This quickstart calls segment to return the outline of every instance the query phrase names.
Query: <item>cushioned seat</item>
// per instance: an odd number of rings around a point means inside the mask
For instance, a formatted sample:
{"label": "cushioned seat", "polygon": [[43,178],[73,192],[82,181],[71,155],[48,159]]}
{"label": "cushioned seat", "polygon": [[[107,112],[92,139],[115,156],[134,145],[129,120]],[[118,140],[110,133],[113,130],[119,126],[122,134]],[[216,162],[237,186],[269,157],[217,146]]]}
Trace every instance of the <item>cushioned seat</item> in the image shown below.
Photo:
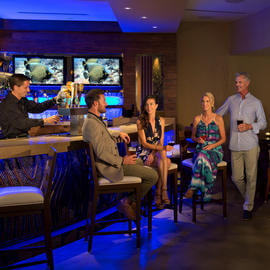
{"label": "cushioned seat", "polygon": [[175,163],[171,163],[171,164],[168,170],[173,170],[178,168],[178,165]]}
{"label": "cushioned seat", "polygon": [[188,158],[190,159],[186,159],[182,161],[182,166],[186,166],[187,167],[192,168],[193,166],[192,158]]}
{"label": "cushioned seat", "polygon": [[[188,158],[190,159],[186,159],[182,161],[182,165],[187,167],[192,168],[193,166],[192,158]],[[219,167],[227,166],[227,162],[226,161],[222,161],[216,165]]]}
{"label": "cushioned seat", "polygon": [[0,203],[1,207],[8,206],[24,205],[33,204],[37,204],[41,203],[41,205],[44,201],[44,198],[42,193],[40,189],[36,187],[28,186],[16,186],[14,187],[4,187],[0,188]]}
{"label": "cushioned seat", "polygon": [[98,178],[99,185],[109,185],[114,186],[112,185],[126,184],[137,183],[141,183],[141,178],[132,176],[124,176],[124,178],[120,181],[116,182],[112,182],[105,178],[101,177]]}

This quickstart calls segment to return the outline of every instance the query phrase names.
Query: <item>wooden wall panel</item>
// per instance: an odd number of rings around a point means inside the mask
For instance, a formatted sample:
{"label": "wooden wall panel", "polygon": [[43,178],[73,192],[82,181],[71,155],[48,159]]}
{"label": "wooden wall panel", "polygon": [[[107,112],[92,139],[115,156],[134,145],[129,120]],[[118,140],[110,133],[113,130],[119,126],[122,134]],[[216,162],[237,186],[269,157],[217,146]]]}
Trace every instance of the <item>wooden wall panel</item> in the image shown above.
{"label": "wooden wall panel", "polygon": [[160,55],[164,56],[164,110],[166,116],[176,116],[176,34],[137,34],[115,33],[101,33],[79,32],[27,31],[0,31],[0,50],[12,52],[35,53],[73,54],[104,53],[112,54],[114,53],[119,54],[123,53],[123,78],[124,100],[124,106],[130,110],[132,104],[135,104],[135,82],[135,63],[137,54],[147,54]]}

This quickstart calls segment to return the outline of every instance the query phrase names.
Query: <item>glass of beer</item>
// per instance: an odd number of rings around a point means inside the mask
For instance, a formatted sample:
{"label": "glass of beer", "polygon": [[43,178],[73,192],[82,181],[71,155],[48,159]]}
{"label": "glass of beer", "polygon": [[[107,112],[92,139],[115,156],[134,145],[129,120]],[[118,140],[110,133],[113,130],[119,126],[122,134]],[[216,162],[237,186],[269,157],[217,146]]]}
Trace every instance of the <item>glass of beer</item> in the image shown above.
{"label": "glass of beer", "polygon": [[134,147],[129,147],[128,150],[128,155],[132,155],[136,154],[136,148]]}

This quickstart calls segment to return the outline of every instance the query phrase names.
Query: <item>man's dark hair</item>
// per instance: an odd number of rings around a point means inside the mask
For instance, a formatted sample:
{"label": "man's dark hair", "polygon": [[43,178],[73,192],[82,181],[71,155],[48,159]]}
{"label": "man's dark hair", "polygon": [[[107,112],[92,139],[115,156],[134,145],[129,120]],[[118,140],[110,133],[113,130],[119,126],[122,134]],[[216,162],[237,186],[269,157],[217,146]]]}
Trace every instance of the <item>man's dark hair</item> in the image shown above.
{"label": "man's dark hair", "polygon": [[23,74],[13,74],[9,79],[9,84],[11,89],[14,90],[14,86],[17,85],[15,86],[20,86],[26,81],[30,81],[30,78]]}
{"label": "man's dark hair", "polygon": [[100,89],[92,89],[94,90],[90,90],[87,94],[85,98],[85,102],[86,102],[88,108],[90,109],[92,106],[94,102],[94,101],[98,101],[100,99],[100,95],[104,95],[104,91]]}

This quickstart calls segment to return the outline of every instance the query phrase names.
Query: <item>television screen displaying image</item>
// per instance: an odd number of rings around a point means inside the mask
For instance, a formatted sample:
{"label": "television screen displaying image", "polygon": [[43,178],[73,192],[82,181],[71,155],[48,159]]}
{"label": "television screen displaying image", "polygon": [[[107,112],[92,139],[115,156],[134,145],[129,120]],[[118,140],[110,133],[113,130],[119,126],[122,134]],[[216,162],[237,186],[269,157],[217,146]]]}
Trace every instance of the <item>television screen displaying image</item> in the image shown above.
{"label": "television screen displaying image", "polygon": [[73,57],[73,67],[74,74],[73,72],[74,79],[73,77],[75,83],[80,83],[92,85],[101,85],[122,86],[122,57]]}
{"label": "television screen displaying image", "polygon": [[13,61],[14,73],[24,74],[30,78],[32,84],[50,85],[59,84],[65,84],[64,67],[64,58],[48,56],[49,57],[37,56],[13,56]]}

